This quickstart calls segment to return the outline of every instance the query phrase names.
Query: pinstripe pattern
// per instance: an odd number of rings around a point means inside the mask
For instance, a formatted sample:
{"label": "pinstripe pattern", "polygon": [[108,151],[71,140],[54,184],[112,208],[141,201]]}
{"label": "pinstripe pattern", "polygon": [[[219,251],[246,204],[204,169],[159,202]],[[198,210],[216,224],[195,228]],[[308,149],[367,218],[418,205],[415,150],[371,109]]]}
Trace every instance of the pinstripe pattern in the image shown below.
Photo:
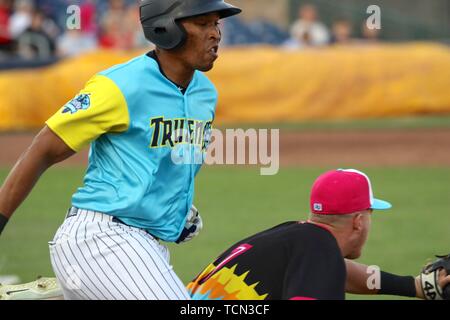
{"label": "pinstripe pattern", "polygon": [[[173,267],[168,264],[168,258],[166,261],[163,257],[161,251],[156,250],[154,246],[148,242],[155,241],[147,236],[140,234],[140,239],[137,238],[136,234],[129,233],[130,237],[131,237],[140,243],[141,249],[144,251],[151,261],[155,264],[159,263],[164,265],[167,267],[164,269],[157,269],[160,271],[160,275],[165,279],[162,283],[175,284],[175,287],[170,286],[170,291],[175,295],[176,299],[185,300],[190,299],[190,297],[186,291],[183,284],[173,271]],[[131,228],[126,226],[120,226],[120,228]],[[144,245],[140,242],[144,241]]]}
{"label": "pinstripe pattern", "polygon": [[52,246],[50,251],[51,261],[54,271],[60,285],[64,292],[67,292],[67,295],[65,295],[65,298],[69,300],[76,300],[83,299],[82,294],[84,293],[80,290],[79,292],[74,290],[70,290],[66,287],[66,283],[64,282],[60,282],[59,279],[68,279],[69,277],[66,271],[65,272],[66,269],[61,262],[61,260],[57,250],[56,247]]}
{"label": "pinstripe pattern", "polygon": [[63,291],[65,299],[114,300],[167,300],[190,299],[186,289],[169,264],[168,249],[143,230],[112,222],[113,217],[98,212],[79,210],[77,214],[66,219],[57,232],[53,241],[49,242],[52,266]]}
{"label": "pinstripe pattern", "polygon": [[[173,271],[173,268],[169,265],[168,260],[164,259],[162,255],[163,253],[155,247],[155,242],[158,247],[160,245],[147,235],[140,232],[136,234],[125,229],[134,229],[130,227],[119,225],[120,229],[129,235],[132,239],[127,239],[134,245],[130,245],[138,256],[143,260],[148,257],[145,261],[146,268],[151,268],[159,272],[154,274],[154,278],[157,282],[163,291],[167,294],[169,299],[183,300],[190,299],[190,298],[183,284]],[[136,241],[135,245],[132,240]]]}

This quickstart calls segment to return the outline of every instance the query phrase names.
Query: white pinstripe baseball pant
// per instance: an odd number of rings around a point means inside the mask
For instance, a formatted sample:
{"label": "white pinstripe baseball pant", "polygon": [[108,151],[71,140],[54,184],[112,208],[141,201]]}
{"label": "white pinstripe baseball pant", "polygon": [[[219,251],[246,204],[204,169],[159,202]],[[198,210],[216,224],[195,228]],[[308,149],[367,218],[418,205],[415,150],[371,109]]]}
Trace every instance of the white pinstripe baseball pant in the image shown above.
{"label": "white pinstripe baseball pant", "polygon": [[121,300],[185,300],[190,299],[185,287],[173,270],[169,263],[169,252],[167,248],[143,230],[112,221],[113,217],[102,213],[84,210],[78,210],[77,214],[67,218],[58,230],[53,240],[49,242],[51,262],[56,276],[64,294],[64,299]]}

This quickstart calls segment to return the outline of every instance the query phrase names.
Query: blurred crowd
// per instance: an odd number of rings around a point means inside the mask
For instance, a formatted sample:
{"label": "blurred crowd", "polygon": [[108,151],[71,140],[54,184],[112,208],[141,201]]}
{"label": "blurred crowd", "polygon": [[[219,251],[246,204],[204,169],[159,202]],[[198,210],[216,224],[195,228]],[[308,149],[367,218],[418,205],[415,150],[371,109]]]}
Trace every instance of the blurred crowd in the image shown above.
{"label": "blurred crowd", "polygon": [[[71,56],[99,48],[121,49],[126,50],[140,48],[148,45],[143,35],[139,20],[139,1],[115,0],[102,1],[90,0],[0,0],[0,59],[17,58],[29,60]],[[77,5],[76,10],[70,5]],[[75,15],[79,12],[79,18]],[[79,21],[79,27],[75,27]]]}
{"label": "blurred crowd", "polygon": [[[317,8],[313,5],[307,4],[300,7],[298,14],[298,18],[292,26],[290,30],[290,38],[283,44],[287,47],[297,49],[308,47],[315,47],[333,44],[352,44],[373,43],[379,40],[380,33],[378,29],[369,29],[365,20],[361,21],[359,25],[355,25],[354,22],[348,19],[336,19],[332,24],[330,28],[321,21]],[[360,31],[355,29],[360,27]]]}
{"label": "blurred crowd", "polygon": [[380,30],[374,29],[369,29],[366,24],[366,20],[358,22],[343,18],[334,20],[328,27],[321,19],[317,7],[308,3],[299,8],[297,18],[290,27],[288,31],[280,29],[266,21],[256,21],[244,23],[236,18],[226,19],[224,27],[225,43],[228,45],[243,45],[265,43],[273,45],[281,46],[288,49],[302,49],[310,47],[318,47],[336,44],[361,44],[374,43],[380,40]]}
{"label": "blurred crowd", "polygon": [[[11,59],[36,60],[71,56],[99,48],[127,50],[144,48],[149,46],[143,35],[139,20],[139,0],[0,0],[0,61]],[[299,9],[298,18],[291,27],[290,32],[281,29],[266,21],[244,22],[236,18],[228,19],[223,26],[223,45],[246,45],[260,43],[267,43],[293,49],[330,45],[335,43],[376,42],[380,36],[377,30],[369,30],[363,21],[359,27],[352,21],[344,19],[337,20],[330,26],[326,26],[321,20],[317,8],[307,3]],[[77,22],[69,17],[76,11],[70,11],[71,5],[78,5],[80,27],[72,29],[68,24]],[[362,28],[357,32],[359,39],[354,37],[356,28]]]}

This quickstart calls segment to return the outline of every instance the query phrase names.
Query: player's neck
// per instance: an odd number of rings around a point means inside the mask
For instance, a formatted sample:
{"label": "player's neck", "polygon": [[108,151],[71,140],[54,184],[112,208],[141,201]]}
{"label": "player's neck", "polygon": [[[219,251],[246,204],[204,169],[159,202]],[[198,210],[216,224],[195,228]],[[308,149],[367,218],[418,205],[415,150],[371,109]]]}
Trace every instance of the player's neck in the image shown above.
{"label": "player's neck", "polygon": [[336,227],[331,224],[328,224],[314,221],[310,219],[307,222],[315,225],[327,230],[328,231],[332,234],[336,241],[341,252],[343,257],[347,256],[350,250],[349,249],[348,237],[345,231],[341,230],[340,228]]}
{"label": "player's neck", "polygon": [[167,52],[163,54],[159,51],[155,51],[161,68],[167,78],[176,84],[184,88],[187,88],[193,77],[195,70],[188,66],[175,55],[173,55]]}

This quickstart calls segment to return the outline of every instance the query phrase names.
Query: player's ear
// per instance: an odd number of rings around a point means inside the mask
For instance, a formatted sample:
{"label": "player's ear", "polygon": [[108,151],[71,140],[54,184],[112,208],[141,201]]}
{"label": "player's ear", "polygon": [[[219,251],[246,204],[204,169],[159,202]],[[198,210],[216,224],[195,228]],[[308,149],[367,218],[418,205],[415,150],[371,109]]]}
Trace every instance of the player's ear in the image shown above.
{"label": "player's ear", "polygon": [[364,227],[363,214],[361,213],[355,213],[352,218],[353,226],[353,230],[356,231],[360,232],[362,231]]}

